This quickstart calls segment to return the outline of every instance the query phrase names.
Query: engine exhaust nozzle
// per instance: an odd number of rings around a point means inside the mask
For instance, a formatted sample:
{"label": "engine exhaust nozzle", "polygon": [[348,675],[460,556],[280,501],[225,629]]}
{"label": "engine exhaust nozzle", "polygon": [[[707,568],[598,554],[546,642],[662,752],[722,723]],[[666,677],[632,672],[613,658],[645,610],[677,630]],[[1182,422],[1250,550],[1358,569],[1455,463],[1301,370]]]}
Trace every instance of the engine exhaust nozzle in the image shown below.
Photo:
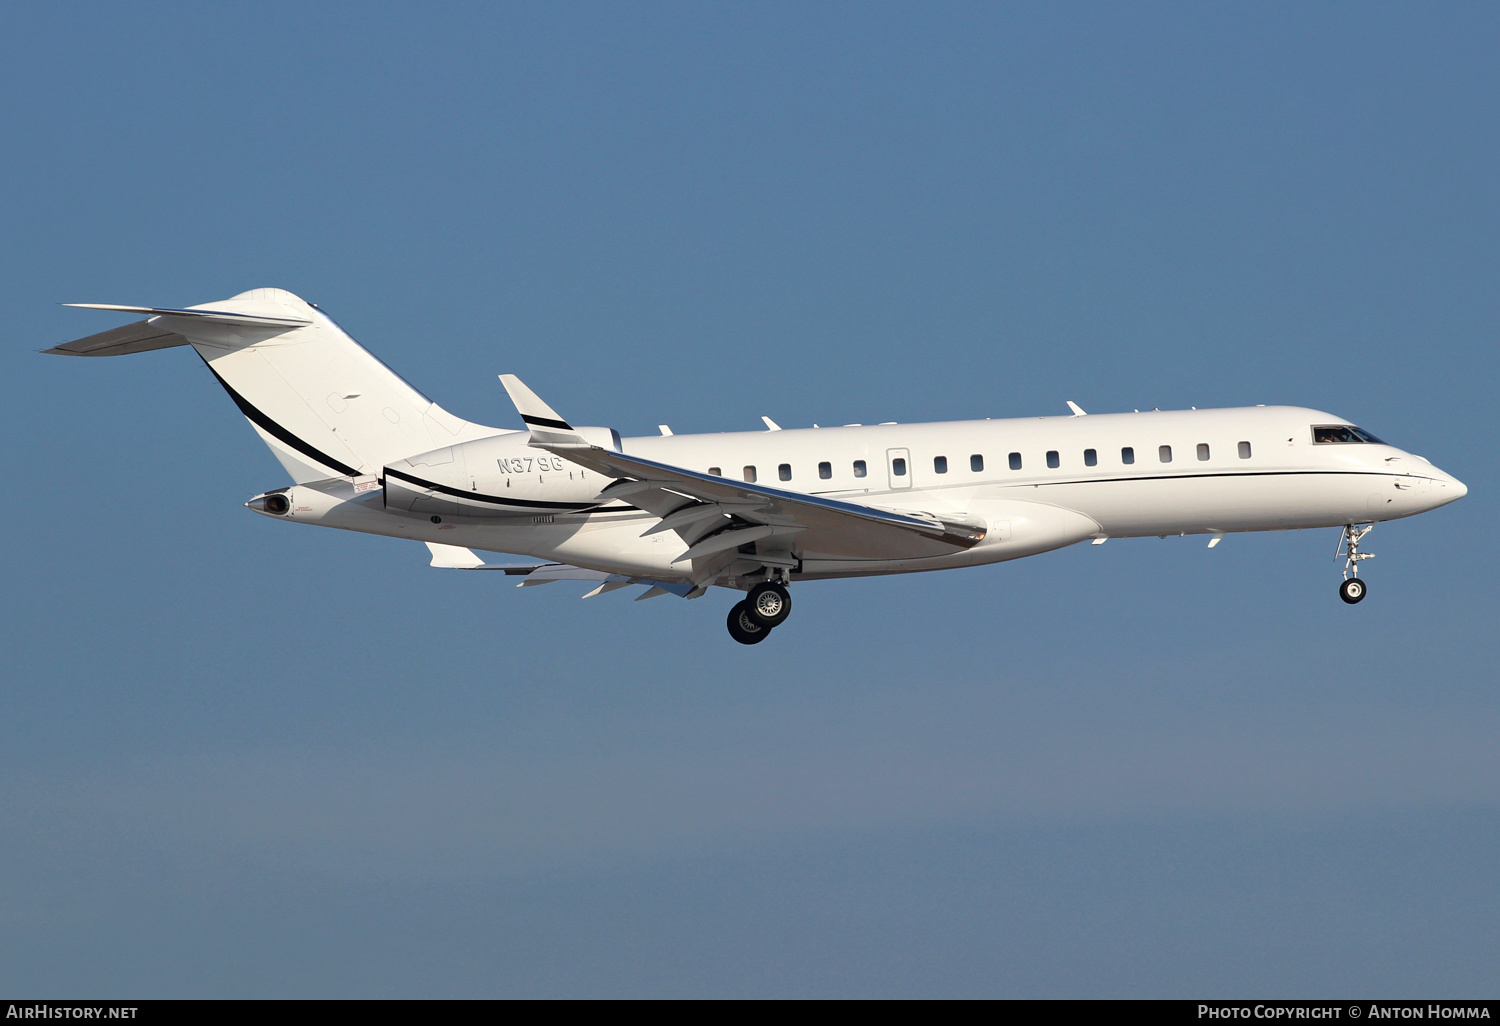
{"label": "engine exhaust nozzle", "polygon": [[256,496],[243,504],[248,508],[267,515],[276,516],[284,516],[291,511],[291,501],[285,493],[285,488]]}

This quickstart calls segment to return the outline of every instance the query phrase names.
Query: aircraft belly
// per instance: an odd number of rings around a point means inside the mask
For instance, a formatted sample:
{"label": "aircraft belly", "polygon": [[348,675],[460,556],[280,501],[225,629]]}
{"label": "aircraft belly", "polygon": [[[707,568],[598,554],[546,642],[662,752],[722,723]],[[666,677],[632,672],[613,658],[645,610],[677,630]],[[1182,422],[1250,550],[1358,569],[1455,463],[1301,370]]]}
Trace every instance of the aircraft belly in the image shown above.
{"label": "aircraft belly", "polygon": [[671,562],[683,552],[681,540],[669,532],[641,538],[642,532],[657,519],[649,514],[632,512],[602,515],[541,515],[498,522],[492,518],[441,516],[436,524],[430,516],[393,512],[384,508],[379,489],[357,494],[350,479],[334,479],[313,485],[297,485],[286,492],[293,506],[286,520],[348,530],[526,556],[612,572],[663,579],[685,579],[688,566]]}
{"label": "aircraft belly", "polygon": [[1085,510],[1100,523],[1103,533],[1112,536],[1276,530],[1334,526],[1367,517],[1367,496],[1385,477],[1362,474],[1288,473],[1090,482],[1047,486],[1036,490],[1061,503]]}
{"label": "aircraft belly", "polygon": [[910,560],[941,559],[955,554],[955,546],[938,538],[912,531],[897,535],[880,525],[868,525],[847,520],[836,525],[812,527],[792,538],[791,549],[805,560],[824,560],[859,559],[875,557],[890,560]]}
{"label": "aircraft belly", "polygon": [[422,539],[490,551],[519,554],[608,572],[670,580],[683,579],[689,575],[690,565],[672,563],[685,549],[679,537],[669,533],[641,537],[642,532],[656,519],[644,514],[637,516],[612,517],[606,522],[560,517],[553,523],[500,525],[447,523],[422,533]]}
{"label": "aircraft belly", "polygon": [[606,522],[594,520],[566,533],[557,531],[535,530],[528,553],[546,556],[557,561],[618,573],[672,580],[687,576],[691,567],[685,563],[672,563],[686,549],[680,538],[670,532],[641,537],[642,532],[656,520],[651,515],[612,517]]}
{"label": "aircraft belly", "polygon": [[1100,533],[1101,527],[1094,519],[1074,510],[1044,502],[977,495],[966,501],[967,512],[981,519],[986,526],[986,536],[979,544],[967,549],[911,558],[905,558],[869,549],[859,558],[820,558],[809,552],[803,554],[802,571],[805,576],[831,576],[910,572],[953,568],[999,562],[1054,550],[1091,538]]}

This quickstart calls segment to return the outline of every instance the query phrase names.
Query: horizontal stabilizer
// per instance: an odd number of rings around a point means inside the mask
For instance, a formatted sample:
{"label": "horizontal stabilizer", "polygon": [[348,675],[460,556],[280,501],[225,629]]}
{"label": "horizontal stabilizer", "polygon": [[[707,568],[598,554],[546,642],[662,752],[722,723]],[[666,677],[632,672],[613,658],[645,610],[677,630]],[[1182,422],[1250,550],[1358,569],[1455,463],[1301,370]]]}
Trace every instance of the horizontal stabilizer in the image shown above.
{"label": "horizontal stabilizer", "polygon": [[190,341],[180,334],[170,331],[158,323],[148,320],[137,322],[68,342],[42,351],[47,354],[97,357],[124,355],[185,345]]}
{"label": "horizontal stabilizer", "polygon": [[297,318],[273,317],[197,308],[177,309],[105,304],[69,303],[61,305],[78,308],[104,310],[130,313],[192,318],[227,324],[288,328],[312,325],[312,320]]}
{"label": "horizontal stabilizer", "polygon": [[208,309],[177,309],[105,304],[72,303],[63,306],[152,315],[149,319],[109,330],[43,350],[46,354],[96,357],[126,355],[188,344],[190,340],[159,319],[164,316],[190,319],[195,321],[246,327],[272,328],[284,331],[314,323],[307,319],[245,314]]}

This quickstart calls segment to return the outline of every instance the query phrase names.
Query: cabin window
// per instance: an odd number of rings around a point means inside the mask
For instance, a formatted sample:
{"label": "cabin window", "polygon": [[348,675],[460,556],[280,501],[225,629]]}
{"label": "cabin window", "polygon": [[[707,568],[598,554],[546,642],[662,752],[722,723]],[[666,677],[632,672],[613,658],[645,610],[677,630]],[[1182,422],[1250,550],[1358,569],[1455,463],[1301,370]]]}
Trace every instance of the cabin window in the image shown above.
{"label": "cabin window", "polygon": [[1049,468],[1056,469],[1060,466],[1060,457],[1059,452],[1054,450],[1046,452],[1046,463]]}
{"label": "cabin window", "polygon": [[1164,464],[1172,462],[1172,450],[1170,445],[1161,445],[1159,448],[1159,461]]}
{"label": "cabin window", "polygon": [[1123,447],[1121,450],[1121,459],[1123,464],[1130,465],[1134,463],[1135,457],[1133,447]]}
{"label": "cabin window", "polygon": [[1319,426],[1312,426],[1314,444],[1355,444],[1360,443],[1383,444],[1378,438],[1359,428],[1349,425],[1331,425]]}
{"label": "cabin window", "polygon": [[862,460],[857,460],[853,462],[853,473],[855,478],[864,478],[867,474],[867,468],[866,461]]}
{"label": "cabin window", "polygon": [[984,457],[978,453],[970,456],[970,462],[971,472],[977,473],[984,471]]}
{"label": "cabin window", "polygon": [[1096,466],[1098,462],[1097,451],[1091,448],[1084,451],[1084,462],[1086,466],[1091,467]]}
{"label": "cabin window", "polygon": [[1206,443],[1199,443],[1196,448],[1196,453],[1198,461],[1206,461],[1210,459],[1210,446]]}
{"label": "cabin window", "polygon": [[756,467],[752,465],[743,466],[743,480],[748,483],[755,483],[757,479]]}
{"label": "cabin window", "polygon": [[1252,452],[1250,441],[1240,441],[1238,444],[1238,456],[1242,459],[1247,459],[1251,458]]}
{"label": "cabin window", "polygon": [[948,464],[945,456],[938,456],[934,458],[934,472],[938,474],[946,474],[948,471]]}
{"label": "cabin window", "polygon": [[722,469],[719,467],[711,467],[707,469],[709,474],[715,476],[722,476]]}
{"label": "cabin window", "polygon": [[906,459],[898,457],[892,460],[891,467],[893,476],[905,476],[907,472]]}
{"label": "cabin window", "polygon": [[778,466],[778,478],[782,481],[790,481],[792,477],[791,465],[787,464],[782,464]]}
{"label": "cabin window", "polygon": [[818,464],[818,474],[820,479],[830,479],[832,475],[831,463],[825,461]]}
{"label": "cabin window", "polygon": [[1013,452],[1009,454],[1009,466],[1011,470],[1018,470],[1022,469],[1022,458],[1020,452]]}

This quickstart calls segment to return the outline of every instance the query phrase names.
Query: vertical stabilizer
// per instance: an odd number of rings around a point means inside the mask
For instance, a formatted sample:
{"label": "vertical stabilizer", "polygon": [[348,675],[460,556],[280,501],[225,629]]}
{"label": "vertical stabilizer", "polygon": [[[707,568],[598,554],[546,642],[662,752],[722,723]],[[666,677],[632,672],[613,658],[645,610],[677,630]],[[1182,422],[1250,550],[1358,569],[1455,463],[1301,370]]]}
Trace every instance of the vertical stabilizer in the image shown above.
{"label": "vertical stabilizer", "polygon": [[267,288],[248,291],[227,300],[184,309],[105,307],[154,314],[147,321],[52,349],[67,355],[115,355],[185,343],[190,343],[292,477],[298,484],[336,476],[378,473],[385,464],[410,455],[496,433],[494,429],[471,424],[446,412],[411,386],[352,339],[322,311],[286,290]]}

